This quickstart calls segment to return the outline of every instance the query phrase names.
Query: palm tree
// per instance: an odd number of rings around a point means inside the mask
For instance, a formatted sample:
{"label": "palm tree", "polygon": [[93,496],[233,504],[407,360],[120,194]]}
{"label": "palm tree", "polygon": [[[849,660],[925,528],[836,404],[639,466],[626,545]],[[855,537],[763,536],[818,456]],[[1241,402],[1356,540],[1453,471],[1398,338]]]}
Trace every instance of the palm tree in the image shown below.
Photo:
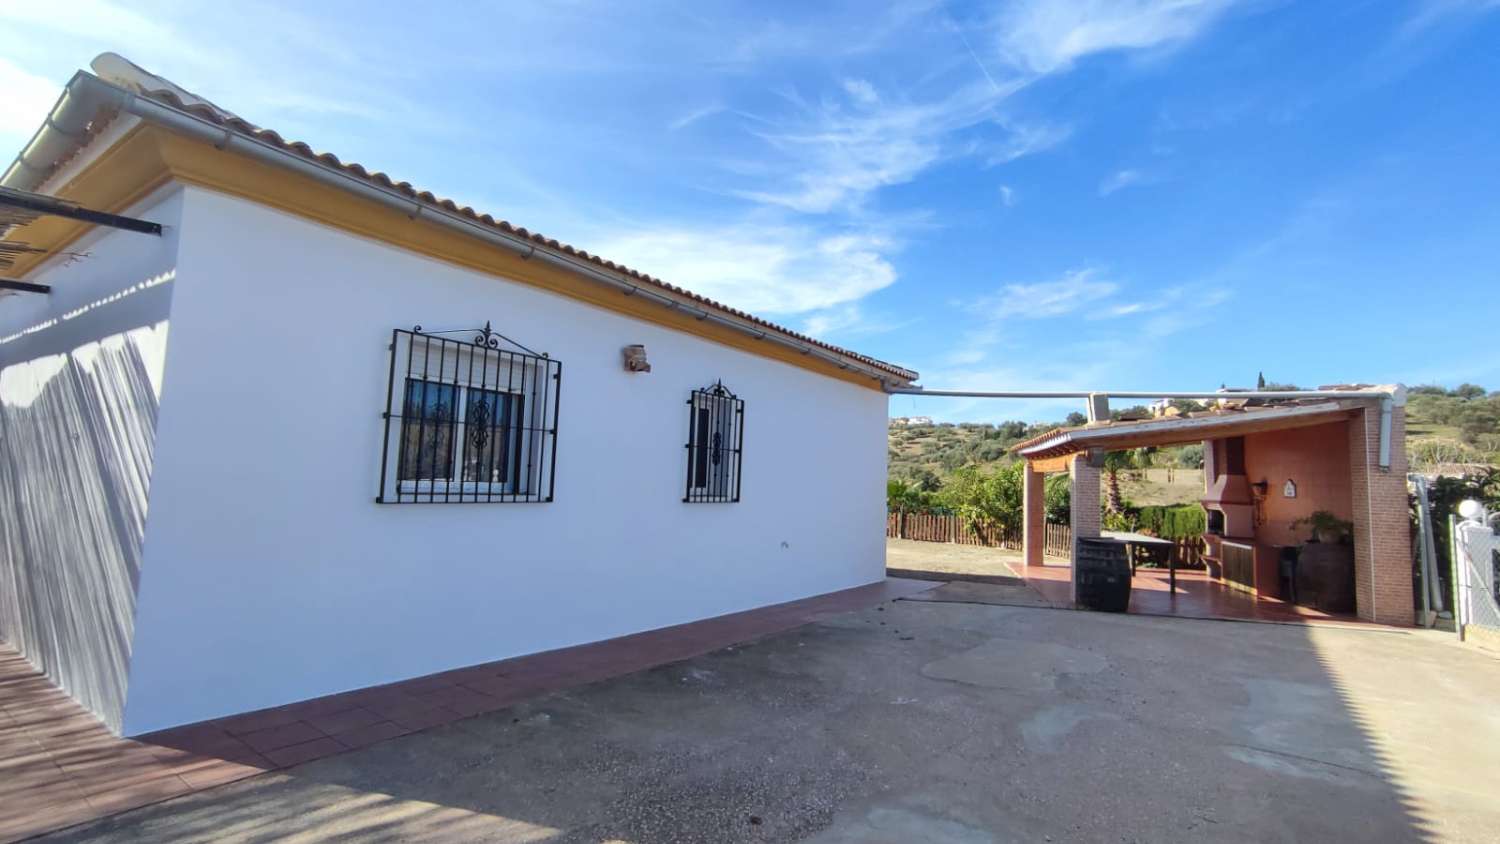
{"label": "palm tree", "polygon": [[1106,479],[1106,493],[1105,508],[1107,512],[1116,513],[1123,513],[1124,503],[1119,484],[1119,473],[1124,470],[1134,468],[1135,464],[1134,451],[1114,451],[1106,454],[1103,467]]}

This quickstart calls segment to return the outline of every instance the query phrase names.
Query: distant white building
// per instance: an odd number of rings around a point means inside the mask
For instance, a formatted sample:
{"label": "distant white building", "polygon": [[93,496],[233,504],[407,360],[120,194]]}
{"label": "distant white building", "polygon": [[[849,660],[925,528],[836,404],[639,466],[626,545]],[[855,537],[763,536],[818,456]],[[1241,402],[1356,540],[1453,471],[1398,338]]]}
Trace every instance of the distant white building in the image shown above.
{"label": "distant white building", "polygon": [[914,416],[912,417],[895,417],[890,420],[891,424],[902,426],[929,426],[933,424],[933,419],[928,416]]}
{"label": "distant white building", "polygon": [[74,79],[2,184],[162,224],[161,237],[45,217],[7,233],[47,253],[21,256],[11,275],[52,289],[0,298],[0,635],[118,732],[134,734],[488,661],[618,636],[866,584],[883,579],[888,387],[911,384],[917,373],[816,341],[265,132],[108,53]]}

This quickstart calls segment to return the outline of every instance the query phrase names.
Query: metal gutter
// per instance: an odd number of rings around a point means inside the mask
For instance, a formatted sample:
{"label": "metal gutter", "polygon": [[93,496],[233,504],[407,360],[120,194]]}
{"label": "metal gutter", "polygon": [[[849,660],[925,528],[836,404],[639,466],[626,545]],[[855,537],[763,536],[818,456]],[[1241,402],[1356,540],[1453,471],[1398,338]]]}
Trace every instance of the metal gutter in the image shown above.
{"label": "metal gutter", "polygon": [[70,143],[75,145],[100,108],[114,108],[222,149],[236,152],[261,162],[280,167],[400,211],[415,221],[418,217],[507,249],[528,260],[535,259],[619,290],[625,295],[642,295],[669,309],[684,311],[697,319],[712,322],[795,351],[871,377],[888,391],[907,379],[848,356],[837,354],[756,324],[714,312],[688,300],[668,295],[564,254],[560,254],[523,237],[499,231],[445,209],[434,207],[392,189],[366,182],[353,175],[304,158],[292,152],[126,90],[81,71],[73,77],[45,123],[0,179],[0,185],[31,190],[45,180],[50,168]]}
{"label": "metal gutter", "polygon": [[79,70],[71,79],[43,123],[0,178],[0,185],[31,191],[49,175],[51,166],[68,146],[79,143],[100,106],[106,104],[90,91],[81,91],[81,80],[93,77]]}

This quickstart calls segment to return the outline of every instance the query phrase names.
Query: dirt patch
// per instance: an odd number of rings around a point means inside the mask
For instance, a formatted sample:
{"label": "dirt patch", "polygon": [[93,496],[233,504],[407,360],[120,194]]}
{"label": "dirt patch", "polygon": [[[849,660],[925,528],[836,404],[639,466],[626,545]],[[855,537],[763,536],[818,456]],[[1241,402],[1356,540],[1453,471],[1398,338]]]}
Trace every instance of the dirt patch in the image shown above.
{"label": "dirt patch", "polygon": [[996,548],[900,539],[887,539],[887,572],[892,576],[910,577],[918,579],[963,580],[978,582],[1001,582],[1018,580],[1023,560],[1019,552]]}

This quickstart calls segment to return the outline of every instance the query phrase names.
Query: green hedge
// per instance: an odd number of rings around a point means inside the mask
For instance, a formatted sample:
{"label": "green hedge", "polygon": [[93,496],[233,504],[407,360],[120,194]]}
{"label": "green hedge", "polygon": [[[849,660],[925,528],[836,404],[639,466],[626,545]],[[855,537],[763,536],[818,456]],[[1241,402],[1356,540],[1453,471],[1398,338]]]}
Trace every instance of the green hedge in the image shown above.
{"label": "green hedge", "polygon": [[1206,529],[1206,515],[1202,507],[1195,505],[1175,505],[1173,506],[1142,506],[1138,512],[1138,529],[1163,538],[1174,539],[1202,535]]}

